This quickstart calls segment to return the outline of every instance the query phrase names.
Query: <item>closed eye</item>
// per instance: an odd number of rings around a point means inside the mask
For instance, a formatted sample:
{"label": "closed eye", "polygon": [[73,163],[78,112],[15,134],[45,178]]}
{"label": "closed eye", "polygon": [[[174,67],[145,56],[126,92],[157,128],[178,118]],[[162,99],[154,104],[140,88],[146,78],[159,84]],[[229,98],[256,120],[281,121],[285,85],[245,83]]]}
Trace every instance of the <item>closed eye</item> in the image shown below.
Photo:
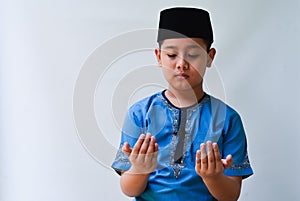
{"label": "closed eye", "polygon": [[178,55],[174,54],[167,54],[167,56],[171,58],[174,58]]}
{"label": "closed eye", "polygon": [[200,56],[198,54],[194,54],[194,55],[189,54],[188,57],[191,58],[196,58]]}

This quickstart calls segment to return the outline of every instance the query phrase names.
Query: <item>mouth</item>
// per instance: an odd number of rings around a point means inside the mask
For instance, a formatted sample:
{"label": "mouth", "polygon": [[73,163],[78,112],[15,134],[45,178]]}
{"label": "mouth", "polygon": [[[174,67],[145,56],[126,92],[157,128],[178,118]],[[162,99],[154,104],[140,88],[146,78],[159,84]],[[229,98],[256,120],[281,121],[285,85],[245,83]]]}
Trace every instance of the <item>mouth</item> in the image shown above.
{"label": "mouth", "polygon": [[174,76],[180,79],[188,79],[189,77],[190,76],[184,73],[179,73]]}

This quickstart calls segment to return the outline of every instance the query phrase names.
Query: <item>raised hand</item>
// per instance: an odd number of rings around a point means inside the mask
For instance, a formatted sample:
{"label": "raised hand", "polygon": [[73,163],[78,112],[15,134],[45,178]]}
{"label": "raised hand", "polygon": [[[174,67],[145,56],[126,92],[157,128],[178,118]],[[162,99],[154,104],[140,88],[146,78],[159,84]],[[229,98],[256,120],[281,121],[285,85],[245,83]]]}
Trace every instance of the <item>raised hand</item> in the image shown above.
{"label": "raised hand", "polygon": [[158,145],[156,142],[156,138],[149,133],[147,134],[141,134],[139,138],[133,148],[130,148],[130,146],[127,142],[123,145],[122,149],[129,159],[131,163],[131,168],[127,171],[128,173],[137,174],[148,174],[154,171],[157,166]]}
{"label": "raised hand", "polygon": [[219,150],[217,143],[213,143],[209,141],[205,144],[203,142],[200,146],[200,150],[197,151],[196,156],[196,163],[195,167],[196,173],[204,179],[215,178],[216,178],[222,174],[224,170],[232,165],[233,161],[231,154],[227,156],[226,159],[221,159],[220,153]]}

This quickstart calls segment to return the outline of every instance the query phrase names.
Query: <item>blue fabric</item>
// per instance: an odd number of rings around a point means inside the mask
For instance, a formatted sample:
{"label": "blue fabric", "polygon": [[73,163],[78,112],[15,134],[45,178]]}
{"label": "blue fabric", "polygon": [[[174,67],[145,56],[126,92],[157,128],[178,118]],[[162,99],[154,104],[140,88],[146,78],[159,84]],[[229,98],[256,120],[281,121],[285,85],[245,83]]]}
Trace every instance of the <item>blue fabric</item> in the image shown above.
{"label": "blue fabric", "polygon": [[[229,154],[233,155],[234,164],[223,172],[229,176],[241,176],[245,178],[253,174],[248,158],[247,151],[247,143],[245,134],[241,119],[237,112],[221,101],[211,96],[207,95],[197,104],[186,108],[178,108],[171,104],[164,95],[164,92],[159,92],[136,103],[129,109],[123,125],[120,147],[115,160],[111,167],[117,171],[125,171],[129,169],[131,165],[127,157],[120,149],[126,141],[133,147],[141,133],[150,133],[155,136],[159,146],[158,161],[158,168],[149,176],[147,188],[139,197],[135,198],[137,201],[148,200],[146,201],[155,200],[156,201],[172,199],[173,200],[206,201],[215,200],[210,193],[200,177],[195,171],[195,161],[196,151],[200,148],[200,144],[209,140],[218,143],[222,158],[224,158]],[[182,110],[186,110],[187,118],[185,132],[186,130],[184,160],[178,179],[174,175],[173,168],[175,164],[173,158],[178,138],[173,134],[178,132],[180,116]]]}

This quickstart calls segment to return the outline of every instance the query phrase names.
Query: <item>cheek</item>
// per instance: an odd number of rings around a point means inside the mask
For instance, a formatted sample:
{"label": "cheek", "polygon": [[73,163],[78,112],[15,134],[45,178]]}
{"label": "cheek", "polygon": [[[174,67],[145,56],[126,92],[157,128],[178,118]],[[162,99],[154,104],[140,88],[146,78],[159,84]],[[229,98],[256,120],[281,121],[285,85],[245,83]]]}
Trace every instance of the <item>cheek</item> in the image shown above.
{"label": "cheek", "polygon": [[170,77],[173,71],[172,72],[171,68],[164,66],[162,68],[163,73],[165,77]]}
{"label": "cheek", "polygon": [[167,74],[169,71],[173,71],[174,70],[174,66],[177,66],[175,65],[171,62],[163,62],[161,64],[164,72],[165,71]]}
{"label": "cheek", "polygon": [[203,77],[206,69],[206,66],[204,65],[196,67],[191,67],[191,69],[189,70],[193,71],[193,74],[198,77],[199,76]]}
{"label": "cheek", "polygon": [[169,56],[164,55],[161,57],[161,64],[166,67],[171,67],[175,65],[176,61],[175,60],[171,60],[171,59],[167,57]]}

